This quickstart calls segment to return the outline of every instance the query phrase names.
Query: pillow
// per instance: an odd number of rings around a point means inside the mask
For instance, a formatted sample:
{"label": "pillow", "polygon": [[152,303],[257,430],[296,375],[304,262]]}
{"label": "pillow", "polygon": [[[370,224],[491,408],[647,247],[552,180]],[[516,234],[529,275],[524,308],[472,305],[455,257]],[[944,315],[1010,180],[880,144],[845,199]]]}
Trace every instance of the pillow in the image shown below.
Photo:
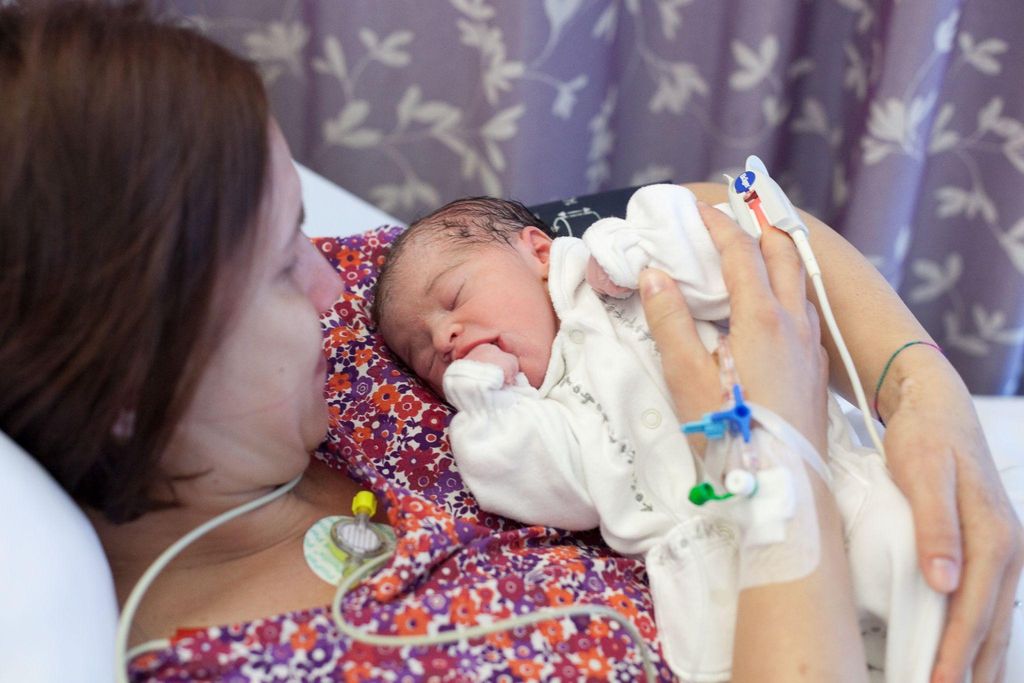
{"label": "pillow", "polygon": [[[377,334],[370,315],[372,289],[391,243],[404,228],[387,226],[349,237],[314,238],[313,243],[339,272],[347,289],[341,300],[322,319],[330,375],[325,389],[331,420],[328,436],[316,455],[330,466],[347,470],[352,477],[379,492],[393,495],[394,486],[419,495],[449,511],[455,518],[499,530],[521,527],[517,522],[481,510],[458,473],[445,431],[454,411],[395,357]],[[610,216],[623,217],[629,199],[637,188],[626,188],[530,207],[534,214],[550,227],[552,236],[579,235],[597,219]],[[575,536],[604,547],[597,531]]]}
{"label": "pillow", "polygon": [[384,227],[347,238],[317,238],[313,243],[342,276],[347,292],[322,321],[325,331],[325,346],[329,359],[329,375],[325,391],[330,413],[330,426],[327,438],[318,450],[318,457],[333,468],[347,469],[351,476],[378,491],[397,486],[427,499],[449,511],[454,517],[497,530],[521,526],[508,519],[482,511],[458,474],[445,431],[453,410],[428,388],[388,350],[374,328],[369,312],[371,291],[389,246],[403,228]]}
{"label": "pillow", "polygon": [[28,683],[59,680],[71,683],[113,679],[113,644],[118,612],[112,575],[96,533],[82,511],[41,466],[4,433],[0,431],[0,497],[6,508],[0,522],[0,547],[3,553],[0,575],[0,679]]}

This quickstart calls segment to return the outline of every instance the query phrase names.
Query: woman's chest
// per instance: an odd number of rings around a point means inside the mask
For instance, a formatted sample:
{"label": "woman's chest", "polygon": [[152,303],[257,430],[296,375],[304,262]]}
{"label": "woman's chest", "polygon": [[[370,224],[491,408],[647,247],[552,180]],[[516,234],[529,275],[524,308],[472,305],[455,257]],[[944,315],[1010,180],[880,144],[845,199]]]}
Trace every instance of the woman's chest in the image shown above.
{"label": "woman's chest", "polygon": [[305,560],[300,538],[250,558],[196,568],[167,569],[151,588],[140,607],[133,626],[132,642],[169,637],[182,630],[240,623],[308,608],[328,606],[336,589],[315,575]]}

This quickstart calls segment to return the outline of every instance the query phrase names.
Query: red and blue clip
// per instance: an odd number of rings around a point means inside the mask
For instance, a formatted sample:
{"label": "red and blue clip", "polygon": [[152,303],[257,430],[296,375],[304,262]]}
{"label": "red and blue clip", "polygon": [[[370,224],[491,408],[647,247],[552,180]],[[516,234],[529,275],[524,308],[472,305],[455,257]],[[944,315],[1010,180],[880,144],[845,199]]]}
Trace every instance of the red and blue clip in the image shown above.
{"label": "red and blue clip", "polygon": [[748,405],[744,402],[742,390],[739,384],[734,384],[732,389],[734,402],[730,409],[705,414],[701,420],[684,423],[680,428],[684,434],[703,433],[706,438],[713,440],[723,438],[727,428],[732,435],[740,434],[745,443],[749,443],[751,434],[751,411]]}

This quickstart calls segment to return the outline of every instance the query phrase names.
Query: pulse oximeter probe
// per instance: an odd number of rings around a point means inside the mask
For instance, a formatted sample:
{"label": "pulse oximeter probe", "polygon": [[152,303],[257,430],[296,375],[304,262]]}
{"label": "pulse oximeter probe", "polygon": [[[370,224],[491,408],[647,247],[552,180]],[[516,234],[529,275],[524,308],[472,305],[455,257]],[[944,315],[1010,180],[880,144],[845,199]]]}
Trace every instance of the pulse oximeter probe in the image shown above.
{"label": "pulse oximeter probe", "polygon": [[819,301],[822,316],[839,353],[850,380],[860,410],[862,411],[867,431],[876,450],[885,459],[885,453],[882,441],[875,427],[867,400],[854,363],[834,317],[824,286],[820,268],[809,243],[807,226],[784,192],[769,174],[764,164],[757,156],[752,155],[747,158],[744,172],[735,178],[725,175],[728,182],[728,202],[741,228],[754,237],[759,239],[763,230],[773,227],[787,233],[792,239],[811,280]]}

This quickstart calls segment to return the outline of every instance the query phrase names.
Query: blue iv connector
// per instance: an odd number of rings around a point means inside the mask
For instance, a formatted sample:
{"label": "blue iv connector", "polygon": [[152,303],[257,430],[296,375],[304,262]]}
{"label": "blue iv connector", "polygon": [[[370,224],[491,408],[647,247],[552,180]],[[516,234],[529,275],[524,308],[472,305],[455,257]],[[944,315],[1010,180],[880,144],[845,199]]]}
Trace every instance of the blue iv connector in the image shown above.
{"label": "blue iv connector", "polygon": [[702,433],[709,439],[719,439],[724,437],[728,428],[732,433],[741,435],[745,443],[749,443],[751,431],[751,411],[748,405],[744,402],[742,390],[739,384],[734,384],[733,389],[734,404],[730,409],[705,414],[701,420],[685,423],[680,428],[683,434]]}

